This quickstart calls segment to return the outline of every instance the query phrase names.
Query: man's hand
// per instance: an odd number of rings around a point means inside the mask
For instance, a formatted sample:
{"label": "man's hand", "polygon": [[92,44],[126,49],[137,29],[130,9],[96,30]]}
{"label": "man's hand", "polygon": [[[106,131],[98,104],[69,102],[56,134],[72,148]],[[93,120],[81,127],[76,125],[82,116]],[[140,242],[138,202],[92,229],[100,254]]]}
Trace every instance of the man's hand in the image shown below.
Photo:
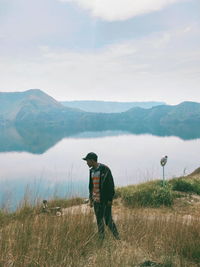
{"label": "man's hand", "polygon": [[107,204],[108,206],[112,206],[112,201],[108,201]]}

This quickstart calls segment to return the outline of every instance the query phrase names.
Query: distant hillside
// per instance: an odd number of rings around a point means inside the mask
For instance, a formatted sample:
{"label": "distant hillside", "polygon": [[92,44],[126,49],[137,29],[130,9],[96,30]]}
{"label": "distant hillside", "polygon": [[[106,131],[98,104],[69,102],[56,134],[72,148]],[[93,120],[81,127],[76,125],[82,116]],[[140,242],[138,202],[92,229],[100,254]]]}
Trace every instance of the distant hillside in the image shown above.
{"label": "distant hillside", "polygon": [[190,102],[184,102],[180,104],[172,106],[166,105],[154,107],[150,109],[133,108],[126,112],[120,114],[119,123],[121,128],[124,127],[128,130],[132,131],[136,129],[149,132],[150,133],[158,135],[173,135],[181,137],[184,139],[196,138],[200,138],[200,103]]}
{"label": "distant hillside", "polygon": [[[46,148],[58,140],[67,136],[82,132],[94,131],[123,131],[138,134],[148,133],[160,136],[178,136],[184,139],[192,139],[200,137],[200,103],[190,102],[184,102],[176,106],[163,105],[155,106],[149,109],[145,108],[137,107],[132,108],[127,111],[118,113],[102,113],[86,112],[79,109],[64,106],[54,99],[40,90],[34,89],[19,93],[0,93],[0,127],[16,127],[18,132],[26,142],[31,139],[33,144],[38,138],[37,133],[43,133],[52,142],[46,142]],[[6,138],[6,131],[3,138]],[[52,140],[50,137],[52,134]]]}
{"label": "distant hillside", "polygon": [[87,126],[90,130],[95,129],[99,131],[102,130],[119,130],[128,131],[132,133],[140,134],[145,133],[149,133],[160,136],[178,136],[184,139],[191,139],[200,137],[200,103],[188,102],[184,102],[180,104],[172,106],[168,105],[164,105],[153,107],[149,109],[145,109],[137,107],[131,109],[125,112],[119,113],[86,113],[85,120]]}
{"label": "distant hillside", "polygon": [[117,113],[124,112],[134,107],[139,107],[147,109],[156,106],[161,105],[165,105],[165,103],[163,102],[121,102],[101,101],[65,101],[60,103],[64,104],[63,105],[68,107],[80,109],[87,112],[106,113]]}
{"label": "distant hillside", "polygon": [[36,108],[44,110],[48,110],[51,108],[60,108],[61,104],[40,90],[38,89],[32,89],[24,92],[20,92],[4,93],[0,92],[0,115],[5,117],[3,118],[12,120],[15,119],[18,113],[24,106],[28,106],[28,105]]}
{"label": "distant hillside", "polygon": [[72,109],[64,107],[63,105],[42,91],[38,89],[31,89],[24,92],[16,92],[6,93],[0,92],[0,125],[5,125],[15,122],[13,123],[29,122],[38,120],[40,121],[44,119],[46,122],[53,119],[53,122],[56,118],[56,114],[60,116],[63,112],[79,112]]}
{"label": "distant hillside", "polygon": [[131,109],[128,111],[121,114],[121,119],[122,117],[125,122],[131,121],[137,123],[142,123],[148,127],[149,127],[158,123],[159,123],[160,126],[167,127],[171,125],[175,125],[185,123],[196,123],[200,122],[200,103],[192,102],[187,101],[189,102],[182,102],[181,104],[172,106],[168,105],[159,106],[149,109],[135,108]]}

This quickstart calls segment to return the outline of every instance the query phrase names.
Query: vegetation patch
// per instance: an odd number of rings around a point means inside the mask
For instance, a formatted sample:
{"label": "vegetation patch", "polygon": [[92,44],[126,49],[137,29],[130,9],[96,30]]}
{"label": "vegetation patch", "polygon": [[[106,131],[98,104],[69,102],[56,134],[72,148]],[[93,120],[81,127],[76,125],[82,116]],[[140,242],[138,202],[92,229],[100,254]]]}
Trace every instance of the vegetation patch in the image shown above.
{"label": "vegetation patch", "polygon": [[121,197],[125,205],[133,207],[159,207],[164,205],[165,206],[171,206],[173,203],[174,197],[175,197],[169,185],[167,183],[163,186],[161,182],[159,181],[153,181],[155,182],[151,182],[138,185],[134,186],[129,186],[125,188],[121,188],[117,189],[117,195]]}
{"label": "vegetation patch", "polygon": [[173,190],[182,192],[193,193],[200,195],[200,181],[199,179],[191,178],[176,178],[178,179],[173,179],[170,181]]}
{"label": "vegetation patch", "polygon": [[[127,209],[122,206],[113,208],[120,212],[116,223],[120,233],[121,241],[115,241],[110,233],[106,231],[106,237],[103,243],[99,242],[97,232],[97,228],[92,212],[83,216],[83,214],[69,214],[66,216],[48,216],[48,214],[41,212],[42,203],[34,207],[27,201],[13,213],[9,213],[4,211],[0,211],[0,266],[74,266],[87,267],[94,266],[98,267],[103,266],[107,267],[154,266],[160,267],[185,266],[197,267],[200,260],[200,226],[199,215],[185,217],[178,214],[174,213],[174,209],[170,209],[170,214],[162,213],[163,207],[172,205],[175,198],[182,196],[189,195],[184,191],[173,191],[178,189],[173,186],[178,179],[173,179],[163,185],[162,181],[155,181],[133,186],[124,187],[116,189],[116,197],[120,197],[123,201],[127,206],[134,207],[157,207],[162,206],[162,208],[152,212],[153,209]],[[69,199],[56,199],[48,200],[48,206],[53,207],[58,206],[63,208],[81,204],[83,203],[83,199],[79,198]],[[195,182],[195,179],[188,180],[191,184]],[[187,207],[189,212],[190,206]]]}
{"label": "vegetation patch", "polygon": [[125,187],[117,188],[116,191],[115,197],[118,198],[120,197],[126,206],[135,207],[150,207],[171,206],[174,204],[174,200],[178,198],[186,197],[190,194],[196,194],[200,195],[200,179],[193,177],[181,177],[179,178],[175,178],[165,182],[164,185],[162,180],[158,180],[144,183],[137,185],[133,185]]}

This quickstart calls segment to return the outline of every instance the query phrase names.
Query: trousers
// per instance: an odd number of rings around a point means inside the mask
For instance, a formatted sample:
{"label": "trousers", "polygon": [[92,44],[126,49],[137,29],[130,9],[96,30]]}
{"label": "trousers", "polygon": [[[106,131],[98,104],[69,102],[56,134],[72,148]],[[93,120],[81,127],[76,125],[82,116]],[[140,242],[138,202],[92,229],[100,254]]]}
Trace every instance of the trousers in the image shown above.
{"label": "trousers", "polygon": [[112,206],[105,203],[102,203],[94,202],[94,209],[97,222],[99,237],[100,239],[104,239],[105,236],[104,231],[105,233],[105,229],[104,225],[106,224],[108,226],[112,233],[115,238],[119,240],[119,234],[116,225],[113,220],[112,217]]}

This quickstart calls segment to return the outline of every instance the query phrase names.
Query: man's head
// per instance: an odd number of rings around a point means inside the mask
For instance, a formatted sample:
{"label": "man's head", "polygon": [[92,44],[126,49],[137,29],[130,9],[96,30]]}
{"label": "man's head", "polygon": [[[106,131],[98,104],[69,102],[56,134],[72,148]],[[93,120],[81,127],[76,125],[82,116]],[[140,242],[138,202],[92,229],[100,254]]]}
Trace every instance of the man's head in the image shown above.
{"label": "man's head", "polygon": [[91,167],[96,167],[97,166],[97,162],[98,156],[93,152],[91,152],[87,154],[86,157],[85,157],[82,159],[86,161],[88,166]]}

